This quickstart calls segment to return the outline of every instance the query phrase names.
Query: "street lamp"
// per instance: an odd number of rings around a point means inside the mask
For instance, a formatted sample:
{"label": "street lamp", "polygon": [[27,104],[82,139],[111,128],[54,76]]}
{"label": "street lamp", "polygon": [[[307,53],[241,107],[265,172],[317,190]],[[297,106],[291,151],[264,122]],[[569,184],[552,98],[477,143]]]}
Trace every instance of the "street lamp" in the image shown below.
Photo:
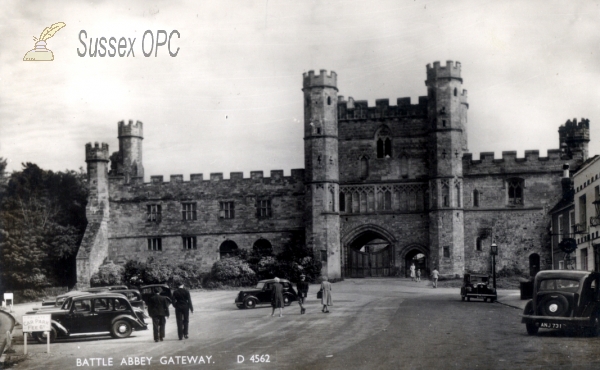
{"label": "street lamp", "polygon": [[498,247],[494,241],[491,245],[491,251],[492,259],[493,267],[492,265],[493,271],[493,287],[495,291],[496,289],[496,271],[495,256],[498,255]]}

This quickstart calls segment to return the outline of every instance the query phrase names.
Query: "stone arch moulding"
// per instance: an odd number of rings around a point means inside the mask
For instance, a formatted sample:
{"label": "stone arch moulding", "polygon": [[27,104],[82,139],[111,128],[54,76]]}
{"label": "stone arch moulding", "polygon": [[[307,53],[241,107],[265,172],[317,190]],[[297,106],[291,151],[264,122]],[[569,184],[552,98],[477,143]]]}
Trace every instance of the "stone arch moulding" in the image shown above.
{"label": "stone arch moulding", "polygon": [[362,224],[351,230],[349,232],[342,236],[341,241],[343,246],[345,247],[349,245],[357,239],[362,233],[369,231],[377,233],[388,240],[391,244],[396,245],[398,240],[388,231],[384,228],[378,225],[372,224]]}

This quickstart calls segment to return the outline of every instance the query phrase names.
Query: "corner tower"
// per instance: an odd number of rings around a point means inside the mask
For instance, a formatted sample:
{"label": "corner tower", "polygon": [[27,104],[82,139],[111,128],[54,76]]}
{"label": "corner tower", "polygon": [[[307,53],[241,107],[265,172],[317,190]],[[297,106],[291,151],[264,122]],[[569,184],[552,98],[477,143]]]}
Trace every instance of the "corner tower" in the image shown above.
{"label": "corner tower", "polygon": [[559,127],[559,142],[560,148],[563,152],[564,159],[575,159],[580,160],[583,162],[588,159],[588,144],[590,140],[589,127],[589,119],[582,118],[578,124],[576,117],[572,121],[569,120],[563,125]]}
{"label": "corner tower", "polygon": [[429,131],[430,205],[430,243],[431,261],[439,270],[442,275],[464,275],[464,232],[462,156],[467,150],[466,126],[468,105],[466,99],[466,91],[462,91],[461,65],[448,60],[445,67],[438,62],[427,66],[428,112]]}
{"label": "corner tower", "polygon": [[304,111],[305,175],[306,197],[306,241],[308,246],[314,248],[316,258],[320,258],[323,263],[322,273],[330,278],[341,278],[339,199],[338,129],[337,114],[337,75],[332,70],[329,75],[325,70],[321,70],[319,75],[315,75],[313,70],[303,74]]}
{"label": "corner tower", "polygon": [[98,269],[108,255],[108,235],[109,201],[108,166],[109,158],[109,146],[103,142],[100,146],[96,141],[93,147],[91,143],[86,144],[85,149],[87,168],[89,193],[86,208],[86,216],[88,223],[76,259],[76,263],[77,285],[78,289],[89,286],[91,277]]}
{"label": "corner tower", "polygon": [[110,159],[117,163],[112,164],[113,173],[117,175],[123,175],[127,180],[132,177],[144,177],[144,171],[142,157],[143,123],[139,121],[134,122],[130,119],[129,122],[119,121],[118,126],[119,152]]}

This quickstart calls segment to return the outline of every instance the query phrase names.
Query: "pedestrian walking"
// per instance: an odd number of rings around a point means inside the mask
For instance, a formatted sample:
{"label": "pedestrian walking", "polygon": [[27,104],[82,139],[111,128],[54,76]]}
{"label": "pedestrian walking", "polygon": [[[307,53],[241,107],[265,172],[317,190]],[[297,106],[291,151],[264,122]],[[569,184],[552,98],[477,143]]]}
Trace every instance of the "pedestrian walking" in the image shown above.
{"label": "pedestrian walking", "polygon": [[175,312],[177,325],[177,329],[179,340],[182,340],[183,338],[188,339],[188,335],[189,319],[190,311],[193,315],[193,306],[189,291],[185,288],[183,283],[178,283],[178,287],[173,293],[173,297],[174,301],[173,305],[175,308]]}
{"label": "pedestrian walking", "polygon": [[421,271],[422,270],[418,269],[417,268],[416,275],[417,282],[420,282],[421,280],[420,281],[421,277]]}
{"label": "pedestrian walking", "polygon": [[321,290],[322,293],[321,302],[323,306],[322,311],[324,313],[328,313],[330,312],[328,308],[328,306],[332,306],[332,300],[331,293],[332,287],[330,282],[328,282],[328,278],[325,276],[322,277]]}
{"label": "pedestrian walking", "polygon": [[280,279],[275,276],[275,282],[272,284],[271,297],[272,312],[271,316],[273,317],[275,313],[275,309],[278,308],[279,310],[279,317],[282,317],[282,310],[284,306],[283,287],[280,283]]}
{"label": "pedestrian walking", "polygon": [[167,297],[160,295],[161,290],[158,286],[153,289],[154,295],[148,299],[148,315],[152,318],[153,326],[154,342],[163,341],[165,334],[165,330],[166,320],[170,315],[169,311],[169,307],[170,301]]}
{"label": "pedestrian walking", "polygon": [[304,303],[309,289],[309,285],[305,280],[305,275],[303,274],[301,275],[300,276],[300,280],[297,284],[298,298],[298,302],[301,309],[301,314],[305,313]]}
{"label": "pedestrian walking", "polygon": [[437,288],[437,283],[439,275],[437,268],[434,268],[434,269],[431,274],[433,281],[433,288]]}
{"label": "pedestrian walking", "polygon": [[411,281],[415,281],[415,268],[416,268],[413,262],[410,267],[410,273]]}

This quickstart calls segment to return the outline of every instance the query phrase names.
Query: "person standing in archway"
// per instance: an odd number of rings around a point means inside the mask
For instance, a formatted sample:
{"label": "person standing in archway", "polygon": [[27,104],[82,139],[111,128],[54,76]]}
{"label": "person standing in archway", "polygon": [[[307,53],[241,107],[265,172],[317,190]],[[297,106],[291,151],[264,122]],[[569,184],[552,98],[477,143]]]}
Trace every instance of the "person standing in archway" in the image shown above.
{"label": "person standing in archway", "polygon": [[415,263],[411,263],[410,269],[410,273],[411,281],[415,281],[415,275],[416,277],[415,272],[416,268],[414,264]]}

